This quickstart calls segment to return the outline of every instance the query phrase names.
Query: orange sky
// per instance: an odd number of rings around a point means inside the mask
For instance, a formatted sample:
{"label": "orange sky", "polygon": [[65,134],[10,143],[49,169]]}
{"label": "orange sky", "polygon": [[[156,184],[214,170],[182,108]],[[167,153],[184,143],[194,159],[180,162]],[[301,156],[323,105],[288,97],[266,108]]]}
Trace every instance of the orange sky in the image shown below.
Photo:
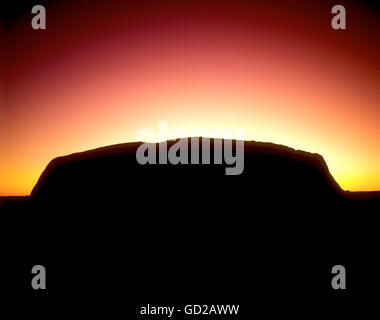
{"label": "orange sky", "polygon": [[245,139],[278,143],[323,155],[334,177],[344,190],[380,190],[380,93],[378,13],[350,2],[346,5],[348,30],[335,32],[330,26],[332,1],[322,1],[317,5],[302,5],[295,1],[273,1],[279,5],[272,6],[244,1],[198,2],[159,2],[143,1],[131,5],[125,1],[105,5],[96,2],[84,7],[84,1],[58,3],[47,5],[47,29],[42,31],[30,29],[30,15],[21,15],[11,21],[4,31],[6,37],[1,47],[6,63],[0,94],[0,195],[28,195],[41,173],[51,159],[58,156],[111,144],[134,141],[139,130],[149,127],[158,132],[158,120],[166,120],[170,129],[182,128],[188,131],[196,129],[242,129]]}

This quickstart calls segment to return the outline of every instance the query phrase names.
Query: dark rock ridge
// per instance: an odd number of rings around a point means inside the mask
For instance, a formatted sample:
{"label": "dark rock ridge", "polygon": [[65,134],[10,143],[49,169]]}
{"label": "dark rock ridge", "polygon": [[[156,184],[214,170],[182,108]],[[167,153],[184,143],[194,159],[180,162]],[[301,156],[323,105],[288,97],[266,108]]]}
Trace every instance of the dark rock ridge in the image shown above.
{"label": "dark rock ridge", "polygon": [[[331,175],[324,160],[321,155],[296,150],[276,144],[245,141],[245,153],[244,170],[240,177],[225,177],[223,171],[227,164],[219,165],[186,165],[182,164],[174,165],[139,165],[136,161],[136,151],[140,143],[128,143],[101,148],[57,158],[50,162],[38,181],[31,194],[32,198],[37,197],[58,197],[70,195],[88,197],[97,194],[119,194],[125,192],[125,185],[136,180],[156,177],[155,185],[164,179],[179,178],[178,174],[191,179],[196,176],[206,179],[211,177],[236,183],[247,183],[246,187],[264,196],[267,193],[283,195],[288,193],[293,197],[298,192],[309,196],[330,195],[340,195],[342,191]],[[168,147],[169,148],[175,142],[169,142]],[[211,139],[211,148],[214,143]],[[184,183],[177,180],[179,184]]]}

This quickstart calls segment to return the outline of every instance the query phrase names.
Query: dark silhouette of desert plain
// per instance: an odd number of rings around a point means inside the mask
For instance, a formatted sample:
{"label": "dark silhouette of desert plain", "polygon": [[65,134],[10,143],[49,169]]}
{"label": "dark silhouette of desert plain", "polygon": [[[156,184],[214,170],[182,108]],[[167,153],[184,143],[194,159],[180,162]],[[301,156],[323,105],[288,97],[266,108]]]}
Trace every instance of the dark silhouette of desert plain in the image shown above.
{"label": "dark silhouette of desert plain", "polygon": [[[323,306],[342,303],[356,295],[369,293],[368,289],[377,281],[378,223],[376,218],[380,207],[380,192],[358,193],[343,191],[332,177],[322,156],[275,144],[246,141],[244,145],[244,172],[240,175],[225,175],[226,164],[172,165],[139,165],[136,160],[136,151],[141,142],[121,144],[55,158],[48,164],[29,197],[3,199],[0,219],[3,275],[3,288],[32,295],[36,293],[30,288],[30,271],[33,265],[43,264],[48,272],[49,299],[60,296],[91,296],[105,306],[110,300],[113,307],[108,309],[111,313],[129,302],[144,303],[159,301],[170,303],[193,303],[221,299],[226,303],[254,303],[257,309],[265,309],[268,315],[286,314],[292,310],[294,316],[301,315],[304,309],[322,310]],[[331,288],[331,267],[336,264],[343,264],[350,272],[348,294],[342,293],[339,299],[330,302],[325,298],[337,295]],[[168,141],[168,148],[176,142]],[[247,318],[253,315],[245,310]]]}

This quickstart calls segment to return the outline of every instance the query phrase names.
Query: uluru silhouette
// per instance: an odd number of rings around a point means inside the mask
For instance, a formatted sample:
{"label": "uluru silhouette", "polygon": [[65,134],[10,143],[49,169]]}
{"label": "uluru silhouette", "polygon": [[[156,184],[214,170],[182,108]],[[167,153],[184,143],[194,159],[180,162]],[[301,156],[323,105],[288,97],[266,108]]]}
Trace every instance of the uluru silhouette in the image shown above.
{"label": "uluru silhouette", "polygon": [[[295,301],[302,305],[294,315],[306,308],[316,308],[329,303],[325,298],[335,296],[330,284],[332,267],[339,263],[351,270],[350,292],[365,291],[370,287],[369,283],[360,279],[361,272],[367,272],[376,265],[373,250],[378,239],[375,215],[379,212],[380,198],[378,193],[349,193],[342,190],[331,175],[322,156],[274,144],[244,141],[244,171],[241,175],[225,176],[223,165],[208,164],[188,165],[139,165],[136,160],[136,151],[141,142],[121,144],[69,155],[52,160],[42,174],[28,199],[7,202],[2,206],[1,223],[3,255],[3,288],[35,294],[30,286],[30,271],[33,265],[44,264],[49,272],[50,299],[76,294],[90,296],[106,305],[113,304],[112,311],[123,307],[126,298],[136,304],[163,301],[174,303],[190,303],[195,300],[221,299],[227,303],[255,300],[258,308],[276,313],[268,308],[274,301],[280,309],[289,310],[289,301]],[[352,295],[345,295],[337,305],[346,301]],[[247,319],[251,314],[245,310]]]}

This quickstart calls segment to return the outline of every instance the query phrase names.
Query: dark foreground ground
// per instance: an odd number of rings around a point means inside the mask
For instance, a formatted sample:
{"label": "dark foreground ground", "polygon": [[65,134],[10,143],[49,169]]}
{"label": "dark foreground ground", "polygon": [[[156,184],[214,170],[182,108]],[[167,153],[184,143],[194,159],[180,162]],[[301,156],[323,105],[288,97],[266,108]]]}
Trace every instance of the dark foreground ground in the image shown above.
{"label": "dark foreground ground", "polygon": [[[360,312],[369,310],[371,303],[377,303],[380,270],[378,260],[380,198],[378,193],[345,193],[336,184],[321,156],[271,144],[245,142],[245,169],[239,176],[225,176],[225,165],[139,165],[136,161],[136,149],[140,143],[117,145],[55,159],[47,167],[29,198],[5,200],[1,210],[1,290],[20,307],[13,312],[23,311],[33,316],[55,319],[57,314],[92,316],[102,316],[106,319],[165,319],[165,316],[143,316],[138,314],[139,306],[150,304],[180,308],[187,304],[240,304],[239,316],[187,316],[179,312],[172,318],[205,319],[241,319],[289,317],[298,319],[352,315],[355,309]],[[332,290],[332,267],[339,264],[346,268],[347,290]],[[46,268],[47,290],[36,290],[31,287],[33,265],[42,265]]]}

